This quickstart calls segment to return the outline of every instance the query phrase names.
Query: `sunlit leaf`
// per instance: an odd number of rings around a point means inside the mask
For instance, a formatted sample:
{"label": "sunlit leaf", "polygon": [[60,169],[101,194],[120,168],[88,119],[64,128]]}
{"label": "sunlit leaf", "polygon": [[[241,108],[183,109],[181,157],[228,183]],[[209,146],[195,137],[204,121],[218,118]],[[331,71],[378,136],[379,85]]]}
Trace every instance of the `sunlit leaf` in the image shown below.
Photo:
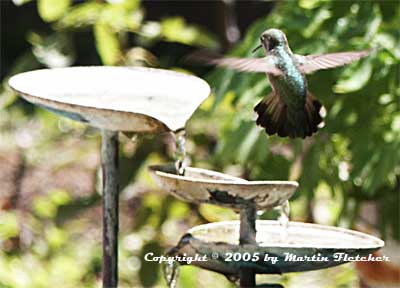
{"label": "sunlit leaf", "polygon": [[161,34],[166,41],[177,42],[189,45],[201,46],[205,47],[214,48],[216,47],[217,43],[214,37],[209,33],[198,27],[191,25],[187,24],[183,17],[171,17],[169,18],[164,18],[161,22]]}
{"label": "sunlit leaf", "polygon": [[300,0],[299,2],[299,6],[305,9],[312,9],[317,7],[321,4],[322,0]]}
{"label": "sunlit leaf", "polygon": [[39,14],[44,21],[51,22],[57,20],[62,17],[68,8],[70,6],[71,2],[70,0],[38,0],[38,10]]}
{"label": "sunlit leaf", "polygon": [[61,229],[53,226],[46,230],[45,235],[46,233],[46,238],[49,244],[50,248],[54,249],[58,249],[59,248],[65,243],[67,239],[65,231],[64,231]]}
{"label": "sunlit leaf", "polygon": [[17,216],[14,212],[6,212],[2,211],[0,214],[0,241],[5,240],[18,235],[19,231],[19,226]]}
{"label": "sunlit leaf", "polygon": [[325,9],[320,9],[316,14],[313,21],[303,30],[303,35],[307,38],[311,37],[313,34],[317,32],[320,27],[325,21],[331,17],[331,14],[329,10]]}
{"label": "sunlit leaf", "polygon": [[141,28],[140,34],[145,37],[148,38],[156,38],[161,36],[162,29],[160,23],[154,21],[150,21],[145,23],[144,23]]}
{"label": "sunlit leaf", "polygon": [[359,90],[365,86],[368,82],[370,79],[372,73],[373,67],[370,61],[364,61],[364,63],[346,79],[339,79],[338,83],[334,86],[333,90],[337,93],[346,93],[353,92]]}
{"label": "sunlit leaf", "polygon": [[56,189],[49,191],[49,195],[52,202],[57,205],[59,206],[68,204],[71,200],[71,198],[69,194],[64,190],[60,189]]}
{"label": "sunlit leaf", "polygon": [[127,31],[136,32],[139,28],[143,18],[143,14],[141,10],[127,10],[124,6],[120,5],[106,5],[102,10],[98,21],[106,25],[111,28],[115,31]]}
{"label": "sunlit leaf", "polygon": [[57,211],[57,206],[48,198],[44,196],[38,196],[34,198],[33,205],[33,209],[36,214],[42,217],[47,218],[52,218],[56,215]]}
{"label": "sunlit leaf", "polygon": [[202,215],[210,222],[224,221],[228,220],[237,219],[238,215],[230,209],[209,204],[203,204],[199,206],[199,210]]}
{"label": "sunlit leaf", "polygon": [[84,3],[71,7],[67,14],[62,17],[57,23],[57,27],[64,28],[80,28],[90,26],[96,23],[97,19],[101,16],[101,13],[104,7],[104,5],[98,2],[87,2],[89,3]]}
{"label": "sunlit leaf", "polygon": [[75,53],[73,45],[73,39],[68,34],[60,33],[56,33],[48,36],[44,36],[34,33],[30,33],[28,36],[28,40],[32,45],[32,51],[38,61],[46,66],[50,68],[55,68],[66,67],[71,65],[75,59]]}
{"label": "sunlit leaf", "polygon": [[15,5],[20,6],[27,3],[31,2],[33,0],[12,0],[12,1]]}
{"label": "sunlit leaf", "polygon": [[116,65],[121,58],[120,42],[119,41],[118,36],[110,27],[106,25],[101,23],[97,23],[94,28],[94,32],[96,43],[96,47],[102,61],[106,65]]}

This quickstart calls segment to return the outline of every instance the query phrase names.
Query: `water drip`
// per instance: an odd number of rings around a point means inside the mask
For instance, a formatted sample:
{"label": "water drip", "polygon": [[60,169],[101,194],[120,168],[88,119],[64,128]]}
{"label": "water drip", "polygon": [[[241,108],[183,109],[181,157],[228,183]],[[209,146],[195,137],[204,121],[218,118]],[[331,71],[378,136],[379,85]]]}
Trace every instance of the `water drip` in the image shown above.
{"label": "water drip", "polygon": [[178,175],[184,175],[186,164],[186,150],[185,148],[186,138],[185,136],[186,132],[185,130],[181,130],[172,134],[175,142],[175,157],[174,155],[175,161],[175,166],[178,173]]}
{"label": "water drip", "polygon": [[174,260],[166,262],[163,263],[163,267],[164,277],[166,281],[169,288],[173,288],[177,287],[177,282],[179,274],[179,265],[177,261],[172,261]]}
{"label": "water drip", "polygon": [[283,242],[287,242],[288,240],[289,217],[290,211],[290,209],[289,202],[287,199],[279,208],[279,213],[278,220],[281,227],[281,231],[280,235],[282,243]]}

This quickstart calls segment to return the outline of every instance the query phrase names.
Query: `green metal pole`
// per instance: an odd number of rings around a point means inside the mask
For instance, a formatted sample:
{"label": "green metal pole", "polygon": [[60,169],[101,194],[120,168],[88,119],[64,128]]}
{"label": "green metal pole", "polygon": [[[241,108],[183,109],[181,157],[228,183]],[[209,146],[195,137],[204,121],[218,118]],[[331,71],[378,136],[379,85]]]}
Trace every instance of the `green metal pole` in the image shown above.
{"label": "green metal pole", "polygon": [[103,272],[102,279],[104,288],[113,288],[118,286],[118,247],[119,205],[118,201],[119,197],[118,170],[118,151],[119,147],[118,136],[118,132],[102,130],[101,165],[102,165],[103,213]]}
{"label": "green metal pole", "polygon": [[[256,207],[254,205],[246,207],[240,210],[240,237],[239,241],[240,245],[249,244],[256,244]],[[242,267],[239,274],[240,280],[240,288],[249,287],[256,287],[256,276],[254,272],[251,268]]]}

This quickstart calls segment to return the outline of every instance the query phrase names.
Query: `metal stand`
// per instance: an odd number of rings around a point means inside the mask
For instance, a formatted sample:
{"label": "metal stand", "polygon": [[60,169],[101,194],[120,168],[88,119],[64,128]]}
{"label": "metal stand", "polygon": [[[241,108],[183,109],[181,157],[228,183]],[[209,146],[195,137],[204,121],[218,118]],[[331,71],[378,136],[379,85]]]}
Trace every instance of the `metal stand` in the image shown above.
{"label": "metal stand", "polygon": [[118,172],[118,151],[119,147],[118,142],[118,132],[102,130],[102,144],[101,151],[103,191],[103,272],[102,279],[104,288],[113,288],[118,286],[118,230],[119,222],[118,215],[119,205],[118,201],[119,197]]}
{"label": "metal stand", "polygon": [[[255,206],[250,206],[240,210],[240,237],[239,241],[240,245],[249,244],[256,244],[256,210]],[[251,268],[244,267],[240,269],[239,278],[240,276],[240,287],[256,287],[256,276],[254,272]]]}

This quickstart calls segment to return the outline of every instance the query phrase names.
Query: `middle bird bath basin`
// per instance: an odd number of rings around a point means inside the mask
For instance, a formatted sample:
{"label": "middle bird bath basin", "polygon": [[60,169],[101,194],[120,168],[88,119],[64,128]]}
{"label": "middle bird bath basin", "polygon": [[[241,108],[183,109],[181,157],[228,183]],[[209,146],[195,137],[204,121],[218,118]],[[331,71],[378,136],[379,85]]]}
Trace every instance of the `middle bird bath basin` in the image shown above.
{"label": "middle bird bath basin", "polygon": [[176,168],[172,165],[157,165],[149,167],[151,173],[158,184],[171,194],[187,202],[194,203],[206,203],[213,204],[237,210],[248,206],[254,203],[258,210],[266,210],[281,205],[290,198],[298,186],[297,182],[291,181],[248,181],[222,173],[200,168],[186,167],[184,176],[176,174]]}

